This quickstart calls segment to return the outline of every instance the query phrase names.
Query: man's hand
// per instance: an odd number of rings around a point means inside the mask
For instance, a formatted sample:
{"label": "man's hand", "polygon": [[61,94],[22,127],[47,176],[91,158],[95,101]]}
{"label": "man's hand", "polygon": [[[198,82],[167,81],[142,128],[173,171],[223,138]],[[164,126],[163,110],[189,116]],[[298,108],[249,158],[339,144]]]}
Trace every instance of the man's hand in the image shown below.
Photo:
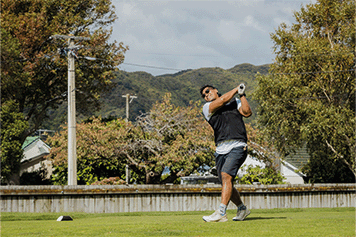
{"label": "man's hand", "polygon": [[238,94],[241,96],[245,94],[244,91],[245,93],[245,86],[242,82],[238,87]]}
{"label": "man's hand", "polygon": [[245,93],[245,88],[246,88],[244,84],[242,82],[237,88],[239,96],[240,94],[241,107],[239,109],[240,114],[246,118],[251,116],[252,114],[252,112],[249,104],[246,98]]}

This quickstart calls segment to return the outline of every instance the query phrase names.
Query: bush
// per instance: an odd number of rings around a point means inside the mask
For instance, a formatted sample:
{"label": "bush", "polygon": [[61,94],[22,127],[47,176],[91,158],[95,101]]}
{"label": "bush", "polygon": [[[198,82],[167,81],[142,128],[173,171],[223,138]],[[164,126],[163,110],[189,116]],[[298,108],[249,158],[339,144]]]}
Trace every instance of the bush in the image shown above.
{"label": "bush", "polygon": [[258,182],[265,185],[270,184],[284,184],[283,180],[286,179],[279,173],[281,172],[277,172],[272,168],[268,167],[264,168],[262,168],[259,166],[254,167],[251,165],[249,165],[246,171],[247,172],[239,181],[240,184],[253,184],[254,182]]}
{"label": "bush", "polygon": [[119,178],[121,177],[111,177],[109,178],[104,179],[101,181],[97,181],[91,184],[92,185],[117,185],[126,184],[126,181],[125,181],[121,179]]}
{"label": "bush", "polygon": [[25,172],[21,175],[20,180],[20,184],[23,185],[50,185],[52,184],[51,180],[46,178],[47,176],[47,171],[45,168],[41,167],[40,169],[32,172]]}

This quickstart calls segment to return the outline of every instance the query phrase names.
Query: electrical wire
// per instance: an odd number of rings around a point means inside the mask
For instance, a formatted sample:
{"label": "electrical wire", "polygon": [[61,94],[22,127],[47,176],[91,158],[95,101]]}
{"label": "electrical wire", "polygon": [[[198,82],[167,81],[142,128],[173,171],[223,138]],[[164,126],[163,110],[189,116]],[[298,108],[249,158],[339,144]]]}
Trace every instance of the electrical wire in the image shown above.
{"label": "electrical wire", "polygon": [[[301,72],[277,73],[264,73],[261,75],[296,75],[317,74],[322,74],[335,73],[346,72],[355,71],[355,69],[348,69],[350,70],[345,70],[325,71],[321,71]],[[150,68],[154,69],[178,71],[176,72],[188,70],[186,69],[181,69],[165,67],[147,65],[131,63],[126,63],[124,62],[120,64],[138,67]],[[107,59],[97,58],[82,56],[78,56],[78,58],[81,58],[86,59],[92,61],[102,61],[119,62],[113,60]],[[3,60],[4,63],[12,62],[31,61],[31,59],[21,59],[17,60]],[[327,55],[331,55],[335,53],[336,52],[326,52],[322,53],[316,54],[312,53],[309,53],[315,56]],[[239,74],[257,74],[253,72],[242,72],[240,73],[236,73]],[[48,55],[42,56],[48,58],[49,58],[53,56],[55,54],[53,54],[49,56]],[[307,54],[301,53],[299,54],[301,55],[305,55]],[[348,52],[349,53],[352,51]]]}
{"label": "electrical wire", "polygon": [[345,72],[355,71],[355,69],[350,69],[348,70],[343,70],[327,71],[322,71],[306,72],[301,72],[285,73],[269,73],[264,75],[298,75],[315,74],[324,74],[322,73],[326,74],[330,73]]}
{"label": "electrical wire", "polygon": [[185,69],[180,69],[170,68],[160,67],[145,65],[138,64],[128,63],[121,63],[123,64],[132,66],[136,66],[149,68],[158,69],[167,70],[180,71],[187,70]]}

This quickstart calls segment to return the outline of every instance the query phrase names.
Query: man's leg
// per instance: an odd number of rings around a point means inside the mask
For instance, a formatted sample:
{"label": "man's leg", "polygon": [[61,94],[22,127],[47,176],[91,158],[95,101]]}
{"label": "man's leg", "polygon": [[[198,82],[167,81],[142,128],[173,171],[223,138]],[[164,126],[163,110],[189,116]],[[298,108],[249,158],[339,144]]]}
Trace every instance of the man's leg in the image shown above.
{"label": "man's leg", "polygon": [[219,206],[218,210],[215,211],[212,215],[203,217],[203,220],[207,222],[222,222],[227,221],[226,213],[226,209],[231,197],[232,193],[232,177],[228,174],[224,172],[221,172],[222,189],[221,196],[221,203]]}
{"label": "man's leg", "polygon": [[[233,194],[232,176],[224,172],[221,172],[222,184],[221,202],[223,204],[227,206]],[[236,188],[235,190],[237,191]],[[234,200],[233,202],[235,203]]]}
{"label": "man's leg", "polygon": [[240,206],[243,202],[242,201],[239,193],[234,186],[232,189],[232,194],[230,199],[236,206]]}
{"label": "man's leg", "polygon": [[230,200],[237,206],[241,205],[242,203],[241,197],[240,197],[239,193],[233,185],[232,177],[228,174],[224,172],[221,173],[222,177],[222,181],[223,187],[222,185],[221,203],[228,205],[228,204]]}
{"label": "man's leg", "polygon": [[238,191],[233,187],[232,176],[224,172],[221,173],[222,179],[222,191],[221,198],[222,200],[219,208],[222,208],[222,204],[224,204],[224,213],[226,213],[226,209],[228,204],[230,200],[237,206],[238,210],[237,211],[237,215],[232,219],[235,221],[242,221],[250,214],[250,210],[248,210],[246,206],[243,203],[240,196]]}

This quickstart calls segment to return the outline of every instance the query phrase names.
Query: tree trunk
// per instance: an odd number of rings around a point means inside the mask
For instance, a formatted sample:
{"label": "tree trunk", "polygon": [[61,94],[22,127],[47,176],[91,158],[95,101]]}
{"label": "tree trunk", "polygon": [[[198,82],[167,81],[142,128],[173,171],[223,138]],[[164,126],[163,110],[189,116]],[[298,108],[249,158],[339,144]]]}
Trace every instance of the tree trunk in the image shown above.
{"label": "tree trunk", "polygon": [[146,174],[146,184],[158,184],[160,183],[160,179],[161,175],[160,173],[156,173],[152,171],[147,171]]}
{"label": "tree trunk", "polygon": [[9,177],[8,184],[11,185],[20,185],[20,178],[19,171],[18,173],[14,173]]}

